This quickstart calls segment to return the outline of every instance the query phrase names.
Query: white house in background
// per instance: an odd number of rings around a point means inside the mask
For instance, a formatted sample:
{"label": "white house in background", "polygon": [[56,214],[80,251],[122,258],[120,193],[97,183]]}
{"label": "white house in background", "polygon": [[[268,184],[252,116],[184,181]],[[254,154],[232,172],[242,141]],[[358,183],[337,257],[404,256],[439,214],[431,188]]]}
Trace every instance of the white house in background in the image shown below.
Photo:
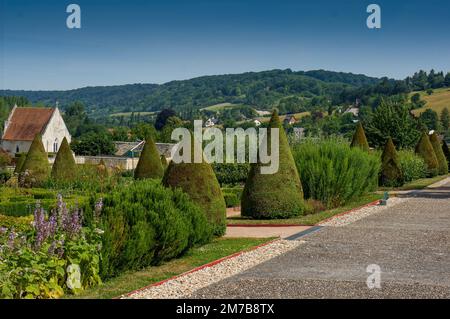
{"label": "white house in background", "polygon": [[67,128],[58,108],[50,108],[20,107],[14,106],[9,116],[4,125],[4,131],[1,140],[1,147],[10,154],[23,153],[28,151],[36,134],[41,134],[44,147],[47,152],[57,153],[64,137],[71,143],[71,136]]}
{"label": "white house in background", "polygon": [[211,118],[210,118],[206,121],[204,125],[206,126],[204,127],[211,127],[215,126],[215,124],[219,121],[215,118],[213,117]]}
{"label": "white house in background", "polygon": [[261,125],[262,124],[258,119],[254,119],[253,121],[255,126],[257,127]]}

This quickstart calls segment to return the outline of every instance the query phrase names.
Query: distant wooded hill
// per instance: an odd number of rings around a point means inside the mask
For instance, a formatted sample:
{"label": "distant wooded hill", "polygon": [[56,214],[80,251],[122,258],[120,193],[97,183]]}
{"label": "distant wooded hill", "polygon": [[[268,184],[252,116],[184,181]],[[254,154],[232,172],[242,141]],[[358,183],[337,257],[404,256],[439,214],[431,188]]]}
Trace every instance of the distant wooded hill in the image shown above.
{"label": "distant wooded hill", "polygon": [[62,91],[30,91],[0,90],[0,96],[21,96],[26,98],[34,104],[53,105],[58,101],[59,105],[63,108],[76,101],[82,101],[91,116],[102,116],[119,112],[147,112],[158,111],[165,108],[172,108],[180,112],[187,112],[222,103],[230,103],[250,105],[258,109],[270,109],[275,106],[283,99],[293,97],[311,99],[315,97],[330,98],[338,95],[344,91],[375,85],[379,83],[381,79],[355,74],[320,70],[295,72],[288,69],[225,75],[205,76],[187,80],[169,82],[161,85],[153,84],[132,84],[116,86],[91,87]]}

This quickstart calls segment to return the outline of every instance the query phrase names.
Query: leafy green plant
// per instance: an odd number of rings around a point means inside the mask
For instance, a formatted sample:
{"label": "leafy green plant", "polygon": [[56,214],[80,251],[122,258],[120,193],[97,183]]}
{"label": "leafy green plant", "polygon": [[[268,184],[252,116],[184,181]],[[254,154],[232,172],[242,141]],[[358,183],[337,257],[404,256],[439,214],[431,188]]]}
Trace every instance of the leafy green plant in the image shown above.
{"label": "leafy green plant", "polygon": [[378,181],[378,176],[381,164],[378,156],[374,154],[370,154],[358,148],[351,148],[345,140],[337,138],[330,138],[326,139],[305,139],[304,141],[293,146],[293,153],[299,174],[300,174],[306,199],[312,198],[320,201],[328,208],[340,206],[361,195],[376,189]]}
{"label": "leafy green plant", "polygon": [[425,178],[427,173],[427,168],[425,162],[421,157],[416,154],[411,150],[402,150],[398,152],[399,162],[401,169],[403,173],[404,181],[407,183],[418,179]]}

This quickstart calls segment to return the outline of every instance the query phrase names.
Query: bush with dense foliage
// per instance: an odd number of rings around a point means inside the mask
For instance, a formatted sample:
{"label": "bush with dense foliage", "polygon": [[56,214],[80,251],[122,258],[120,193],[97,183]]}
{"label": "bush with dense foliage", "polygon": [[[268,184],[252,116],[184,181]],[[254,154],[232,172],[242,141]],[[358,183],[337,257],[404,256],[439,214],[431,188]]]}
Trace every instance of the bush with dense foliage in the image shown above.
{"label": "bush with dense foliage", "polygon": [[167,168],[168,164],[167,160],[165,156],[165,155],[162,154],[160,157],[162,166],[164,170]]}
{"label": "bush with dense foliage", "polygon": [[438,171],[439,175],[444,175],[448,174],[448,164],[447,160],[443,151],[441,142],[436,132],[434,132],[430,137],[430,141],[434,151],[435,152],[438,163]]}
{"label": "bush with dense foliage", "polygon": [[134,183],[128,187],[118,189],[108,194],[103,200],[102,215],[102,228],[105,232],[103,236],[101,270],[103,278],[111,277],[127,270],[138,269],[150,265],[154,265],[166,260],[177,257],[195,245],[206,243],[211,239],[212,231],[202,210],[190,200],[188,195],[178,189],[174,190],[163,187],[157,180],[142,180]]}
{"label": "bush with dense foliage", "polygon": [[10,155],[0,147],[0,168],[4,168],[6,166],[11,165],[12,161],[12,159]]}
{"label": "bush with dense foliage", "polygon": [[239,187],[226,187],[221,189],[226,203],[227,208],[228,207],[236,207],[240,205],[241,197],[242,196],[243,188]]}
{"label": "bush with dense foliage", "polygon": [[70,211],[60,197],[57,207],[49,214],[37,205],[34,212],[34,218],[31,231],[27,229],[20,233],[15,226],[8,227],[0,226],[0,298],[58,298],[67,293],[77,293],[84,289],[100,284],[101,280],[99,275],[100,265],[99,249],[100,245],[100,231],[82,226],[82,212],[77,209]]}
{"label": "bush with dense foliage", "polygon": [[[271,128],[279,129],[279,168],[277,172],[273,174],[261,174],[261,167],[267,166],[258,160],[258,163],[251,164],[249,174],[244,189],[241,201],[241,214],[244,216],[261,219],[262,218],[287,218],[302,215],[304,210],[302,185],[295,164],[287,139],[286,135],[282,127],[277,111],[275,110],[272,115],[269,125],[267,141],[270,145],[271,137]],[[267,150],[270,152],[270,146]]]}
{"label": "bush with dense foliage", "polygon": [[250,165],[247,163],[213,163],[212,166],[216,176],[221,186],[222,185],[235,185],[244,184],[248,176]]}
{"label": "bush with dense foliage", "polygon": [[16,154],[15,160],[15,165],[14,174],[20,174],[22,171],[23,165],[25,161],[27,154],[25,153],[19,153],[21,154]]}
{"label": "bush with dense foliage", "polygon": [[378,156],[374,154],[370,154],[359,148],[351,148],[345,140],[333,138],[319,140],[313,139],[306,139],[302,142],[293,146],[293,152],[295,161],[302,181],[305,198],[319,200],[329,208],[339,206],[365,193],[375,190],[378,182],[378,176],[381,164]]}
{"label": "bush with dense foliage", "polygon": [[399,162],[401,169],[403,173],[404,182],[410,182],[418,179],[425,178],[427,174],[427,167],[423,158],[414,153],[414,151],[408,150],[400,150],[398,153]]}
{"label": "bush with dense foliage", "polygon": [[34,187],[42,185],[49,177],[50,169],[47,154],[42,143],[41,135],[37,134],[34,139],[27,154],[26,158],[21,169],[21,176],[19,180],[21,186],[26,187]]}
{"label": "bush with dense foliage", "polygon": [[380,175],[380,185],[391,187],[398,187],[404,185],[404,178],[399,159],[398,155],[393,142],[391,138],[389,138],[382,153],[381,162],[382,163]]}
{"label": "bush with dense foliage", "polygon": [[145,143],[144,147],[142,151],[136,168],[134,172],[134,178],[137,179],[153,178],[156,179],[161,178],[164,174],[164,170],[159,153],[153,140],[151,137],[148,137]]}
{"label": "bush with dense foliage", "polygon": [[438,175],[439,170],[439,166],[437,158],[432,145],[429,138],[428,134],[424,132],[420,138],[415,150],[416,154],[423,158],[427,167],[427,177],[433,177]]}
{"label": "bush with dense foliage", "polygon": [[[220,236],[225,233],[226,225],[226,208],[225,201],[218,182],[211,165],[203,159],[202,163],[194,163],[193,158],[194,155],[192,151],[191,163],[177,163],[171,161],[165,172],[162,182],[166,187],[179,188],[190,196],[190,197],[204,212],[209,222],[213,226],[215,236]],[[193,149],[193,140],[191,146]]]}
{"label": "bush with dense foliage", "polygon": [[355,133],[354,133],[351,144],[351,147],[358,147],[365,151],[369,152],[369,145],[361,122],[358,122]]}
{"label": "bush with dense foliage", "polygon": [[56,156],[52,169],[51,173],[51,177],[55,180],[60,181],[69,181],[73,180],[76,176],[76,165],[75,160],[67,140],[65,136]]}

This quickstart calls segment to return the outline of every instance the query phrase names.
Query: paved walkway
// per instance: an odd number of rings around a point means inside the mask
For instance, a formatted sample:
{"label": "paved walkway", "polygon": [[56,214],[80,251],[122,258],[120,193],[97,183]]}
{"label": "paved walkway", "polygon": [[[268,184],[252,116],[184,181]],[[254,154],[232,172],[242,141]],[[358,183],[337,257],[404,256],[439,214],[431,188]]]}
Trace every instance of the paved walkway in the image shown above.
{"label": "paved walkway", "polygon": [[[433,188],[402,195],[409,199],[392,207],[342,227],[325,227],[302,238],[307,242],[286,253],[239,274],[197,291],[191,296],[197,298],[450,298],[450,181],[446,184]],[[381,289],[368,289],[366,282],[368,275],[365,268],[372,264],[380,265],[381,273]]]}

